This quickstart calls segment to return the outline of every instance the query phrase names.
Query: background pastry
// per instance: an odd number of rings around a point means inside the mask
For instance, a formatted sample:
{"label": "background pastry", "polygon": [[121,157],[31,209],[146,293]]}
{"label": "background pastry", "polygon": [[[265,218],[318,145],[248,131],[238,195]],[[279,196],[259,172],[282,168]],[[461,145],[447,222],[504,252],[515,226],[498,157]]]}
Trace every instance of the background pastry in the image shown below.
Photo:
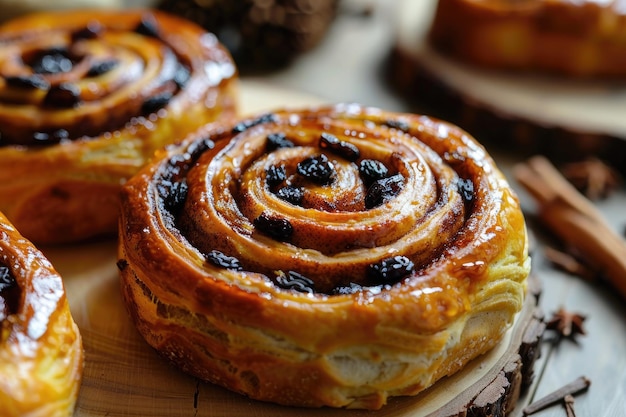
{"label": "background pastry", "polygon": [[71,315],[62,279],[48,260],[10,224],[4,215],[0,213],[0,408],[3,417],[70,417],[73,413],[81,380],[83,365],[82,341],[78,328]]}
{"label": "background pastry", "polygon": [[478,1],[470,0],[438,0],[437,9],[430,34],[430,39],[437,48],[465,62],[493,69],[527,70],[579,77],[622,77],[626,74],[625,29],[626,15],[619,1],[584,0],[575,2],[562,0],[537,0],[521,1],[499,0]]}
{"label": "background pastry", "polygon": [[516,197],[485,150],[466,133],[449,124],[422,116],[391,113],[354,104],[278,112],[195,133],[178,145],[168,147],[124,186],[120,227],[119,266],[124,300],[138,330],[152,347],[185,371],[254,398],[281,404],[379,409],[390,396],[415,394],[464,366],[468,361],[495,346],[522,305],[529,265],[524,220]]}
{"label": "background pastry", "polygon": [[230,56],[213,35],[191,23],[156,11],[81,11],[35,14],[13,20],[0,27],[0,208],[27,238],[40,243],[69,242],[116,233],[119,187],[158,149],[170,141],[174,134],[185,135],[200,126],[218,119],[231,117],[235,114],[237,70]]}
{"label": "background pastry", "polygon": [[290,63],[295,58],[311,50],[321,42],[335,19],[339,5],[339,0],[279,0],[275,1],[253,0],[222,0],[204,1],[182,0],[163,0],[155,3],[160,9],[184,17],[197,23],[209,31],[214,32],[231,52],[240,69],[254,73],[263,70],[277,69]]}

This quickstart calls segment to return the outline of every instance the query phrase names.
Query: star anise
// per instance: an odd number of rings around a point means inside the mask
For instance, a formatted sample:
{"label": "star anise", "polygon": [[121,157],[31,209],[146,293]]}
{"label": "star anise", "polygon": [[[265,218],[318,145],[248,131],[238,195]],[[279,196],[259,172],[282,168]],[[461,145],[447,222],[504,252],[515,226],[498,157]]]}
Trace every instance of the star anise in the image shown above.
{"label": "star anise", "polygon": [[576,334],[587,335],[583,324],[587,317],[582,314],[568,311],[561,307],[557,312],[556,311],[546,323],[546,329],[557,331],[560,336],[568,338],[573,338]]}
{"label": "star anise", "polygon": [[599,159],[593,157],[582,161],[570,163],[562,167],[561,171],[564,177],[582,193],[591,200],[596,200],[605,198],[621,184],[622,179],[617,171]]}

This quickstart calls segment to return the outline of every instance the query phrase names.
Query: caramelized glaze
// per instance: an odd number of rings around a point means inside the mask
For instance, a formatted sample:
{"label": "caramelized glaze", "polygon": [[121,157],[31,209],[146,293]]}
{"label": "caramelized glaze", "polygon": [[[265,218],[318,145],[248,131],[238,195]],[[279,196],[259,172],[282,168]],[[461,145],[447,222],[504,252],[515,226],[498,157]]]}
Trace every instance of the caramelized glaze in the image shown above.
{"label": "caramelized glaze", "polygon": [[82,342],[78,328],[72,318],[61,278],[47,259],[9,223],[5,216],[0,213],[0,262],[3,270],[10,279],[2,280],[5,285],[0,286],[0,381],[0,409],[5,417],[35,416],[48,417],[70,417],[73,413],[82,376],[83,358]]}
{"label": "caramelized glaze", "polygon": [[[521,304],[529,264],[523,215],[516,197],[486,151],[465,132],[455,126],[423,116],[391,113],[355,105],[339,105],[331,107],[284,111],[247,120],[235,126],[205,130],[163,151],[123,188],[120,255],[123,295],[136,324],[148,342],[186,371],[257,398],[285,404],[379,408],[388,395],[413,394],[495,344]],[[318,361],[316,375],[323,379],[342,372],[337,362],[344,355],[364,367],[389,366],[395,370],[378,382],[328,382],[328,386],[307,383],[286,397],[270,388],[274,383],[279,391],[303,376],[309,364]],[[362,159],[382,161],[388,169],[386,179],[398,175],[402,185],[371,209],[350,199],[364,200],[369,191],[358,168]],[[324,154],[333,166],[332,180],[321,183],[298,173],[296,166],[312,156]],[[279,198],[275,189],[287,183],[295,184],[312,196],[305,207]],[[319,138],[328,133],[358,149],[359,157],[327,148]],[[186,343],[161,331],[171,324],[196,341]],[[284,166],[285,178],[267,183],[268,167]],[[476,328],[463,337],[463,327],[483,314],[491,318],[477,321]],[[290,143],[283,147],[267,146],[278,134]],[[245,375],[259,377],[261,387],[247,387]],[[193,363],[176,357],[182,351],[194,358]],[[270,377],[271,365],[285,369]],[[208,346],[207,356],[198,353],[199,345]],[[469,349],[455,359],[454,349]],[[202,317],[202,326],[186,314]],[[362,383],[377,385],[364,390]],[[360,388],[372,395],[356,394]],[[215,363],[223,360],[230,368]]]}

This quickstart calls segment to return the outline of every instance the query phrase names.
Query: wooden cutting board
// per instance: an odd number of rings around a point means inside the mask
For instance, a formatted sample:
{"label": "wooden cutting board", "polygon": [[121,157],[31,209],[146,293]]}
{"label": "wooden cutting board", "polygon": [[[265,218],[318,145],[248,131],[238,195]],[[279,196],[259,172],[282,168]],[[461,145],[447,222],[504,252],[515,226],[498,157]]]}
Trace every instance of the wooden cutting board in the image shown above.
{"label": "wooden cutting board", "polygon": [[[473,403],[477,411],[484,410],[476,416],[486,415],[487,410],[505,406],[507,401],[516,402],[520,394],[521,379],[532,377],[532,365],[536,356],[535,349],[541,336],[541,318],[537,308],[537,292],[531,292],[511,331],[497,348],[470,364],[463,372],[442,381],[425,393],[414,398],[392,399],[386,407],[376,412],[342,410],[290,408],[254,401],[211,384],[201,382],[176,370],[163,360],[143,340],[135,330],[127,315],[120,296],[115,241],[105,241],[83,245],[42,249],[62,276],[64,280],[73,315],[81,331],[85,352],[85,369],[75,417],[112,416],[120,417],[141,416],[164,417],[193,416],[252,416],[265,417],[288,416],[374,416],[378,417],[403,416],[456,416]],[[254,82],[246,82],[242,87],[243,114],[254,113],[280,106],[302,106],[322,103],[318,99]],[[525,358],[522,366],[518,352]],[[494,389],[495,395],[489,393]]]}

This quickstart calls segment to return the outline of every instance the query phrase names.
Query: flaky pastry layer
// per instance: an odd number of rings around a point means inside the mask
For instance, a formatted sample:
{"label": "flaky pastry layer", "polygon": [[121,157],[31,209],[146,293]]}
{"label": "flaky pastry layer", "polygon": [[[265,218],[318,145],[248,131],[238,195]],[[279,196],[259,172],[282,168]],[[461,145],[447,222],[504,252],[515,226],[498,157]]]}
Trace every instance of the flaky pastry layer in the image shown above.
{"label": "flaky pastry layer", "polygon": [[497,344],[522,306],[529,267],[525,224],[516,196],[483,147],[458,127],[423,116],[393,113],[373,108],[342,104],[328,107],[279,111],[216,128],[205,129],[166,149],[123,187],[118,264],[123,298],[136,327],[150,345],[184,371],[259,400],[306,407],[381,408],[390,396],[415,395]]}
{"label": "flaky pastry layer", "polygon": [[5,216],[0,213],[0,263],[3,274],[0,285],[0,412],[3,417],[68,417],[73,415],[82,376],[84,356],[81,337],[77,326],[72,317],[61,278],[49,261],[11,225]]}
{"label": "flaky pastry layer", "polygon": [[35,242],[49,244],[73,242],[116,233],[120,186],[131,176],[160,148],[179,135],[185,135],[203,125],[221,118],[231,118],[235,115],[237,70],[231,57],[214,36],[192,23],[157,11],[80,11],[52,12],[31,15],[13,20],[0,26],[0,208],[26,237]]}

